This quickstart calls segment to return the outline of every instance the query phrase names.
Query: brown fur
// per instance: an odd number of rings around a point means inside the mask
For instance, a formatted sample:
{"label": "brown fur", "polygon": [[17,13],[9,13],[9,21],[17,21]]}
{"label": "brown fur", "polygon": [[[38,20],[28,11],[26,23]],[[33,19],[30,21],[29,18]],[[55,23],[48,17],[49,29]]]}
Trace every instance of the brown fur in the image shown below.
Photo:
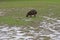
{"label": "brown fur", "polygon": [[27,13],[26,17],[30,16],[31,18],[33,14],[36,18],[37,11],[33,9]]}

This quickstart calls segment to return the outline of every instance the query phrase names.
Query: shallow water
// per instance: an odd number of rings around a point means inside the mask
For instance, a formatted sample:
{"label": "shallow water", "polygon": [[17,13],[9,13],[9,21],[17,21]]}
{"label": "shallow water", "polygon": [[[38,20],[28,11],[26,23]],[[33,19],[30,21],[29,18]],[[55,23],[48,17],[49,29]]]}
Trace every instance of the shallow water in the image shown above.
{"label": "shallow water", "polygon": [[36,27],[30,27],[32,26],[26,27],[22,26],[18,27],[14,26],[13,27],[5,26],[0,26],[0,40],[60,40],[60,20],[59,20],[56,18],[52,18],[44,16],[42,17],[46,19],[44,20],[41,22],[40,21],[40,26]]}

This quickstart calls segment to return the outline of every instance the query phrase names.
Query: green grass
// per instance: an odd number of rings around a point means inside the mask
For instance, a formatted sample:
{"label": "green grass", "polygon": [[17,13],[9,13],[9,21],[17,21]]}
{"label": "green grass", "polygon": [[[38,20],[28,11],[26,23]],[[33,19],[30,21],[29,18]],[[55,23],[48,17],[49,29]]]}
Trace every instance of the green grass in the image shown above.
{"label": "green grass", "polygon": [[[7,1],[1,0],[3,1],[0,0],[0,8],[1,10],[0,11],[6,12],[7,13],[3,16],[0,16],[0,25],[4,24],[13,25],[33,25],[31,26],[35,25],[35,26],[39,24],[41,20],[42,22],[43,18],[40,16],[48,16],[49,13],[50,15],[49,10],[50,9],[52,9],[51,13],[52,12],[55,14],[50,17],[58,18],[60,15],[60,0],[48,0],[50,1],[46,0],[40,0],[36,1],[38,0],[34,1],[35,0],[31,1],[26,1],[28,0],[25,1],[21,0],[23,1],[19,0],[17,1],[11,0],[13,1],[9,0],[11,1],[5,0]],[[38,13],[36,18],[34,17],[32,17],[32,21],[26,21],[22,19],[30,19],[25,17],[26,13],[32,8],[36,9]],[[16,9],[11,9],[14,8]],[[5,11],[3,10],[6,9]],[[17,9],[18,9],[18,10],[17,11]],[[10,10],[12,11],[9,11]],[[19,18],[16,18],[17,17]],[[60,18],[59,17],[59,19],[60,19]]]}

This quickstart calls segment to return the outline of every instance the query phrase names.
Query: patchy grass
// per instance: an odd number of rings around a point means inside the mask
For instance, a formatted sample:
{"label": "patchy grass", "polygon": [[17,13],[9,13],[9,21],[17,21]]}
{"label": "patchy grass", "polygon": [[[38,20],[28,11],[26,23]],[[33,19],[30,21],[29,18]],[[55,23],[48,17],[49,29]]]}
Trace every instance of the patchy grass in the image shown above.
{"label": "patchy grass", "polygon": [[[4,16],[0,16],[0,22],[1,26],[2,24],[15,25],[27,25],[36,26],[37,25],[38,26],[41,20],[42,21],[43,20],[42,16],[50,16],[51,17],[60,19],[60,18],[58,18],[60,15],[60,3],[57,1],[59,0],[55,1],[57,0],[53,1],[52,0],[50,1],[49,1],[45,0],[47,1],[41,0],[43,1],[39,0],[41,1],[4,1],[0,2],[0,13],[1,11],[6,13],[5,14]],[[38,13],[36,18],[34,17],[31,18],[30,21],[25,21],[28,20],[30,19],[28,18],[26,18],[26,14],[28,11],[32,9],[32,8],[36,9]]]}

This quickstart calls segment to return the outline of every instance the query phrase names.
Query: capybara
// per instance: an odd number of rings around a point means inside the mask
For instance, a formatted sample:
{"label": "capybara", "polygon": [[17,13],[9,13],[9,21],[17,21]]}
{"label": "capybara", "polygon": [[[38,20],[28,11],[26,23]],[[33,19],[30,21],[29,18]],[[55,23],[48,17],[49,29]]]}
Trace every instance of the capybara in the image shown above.
{"label": "capybara", "polygon": [[35,18],[36,17],[37,11],[33,9],[27,13],[26,17],[30,16],[31,18],[33,14]]}

